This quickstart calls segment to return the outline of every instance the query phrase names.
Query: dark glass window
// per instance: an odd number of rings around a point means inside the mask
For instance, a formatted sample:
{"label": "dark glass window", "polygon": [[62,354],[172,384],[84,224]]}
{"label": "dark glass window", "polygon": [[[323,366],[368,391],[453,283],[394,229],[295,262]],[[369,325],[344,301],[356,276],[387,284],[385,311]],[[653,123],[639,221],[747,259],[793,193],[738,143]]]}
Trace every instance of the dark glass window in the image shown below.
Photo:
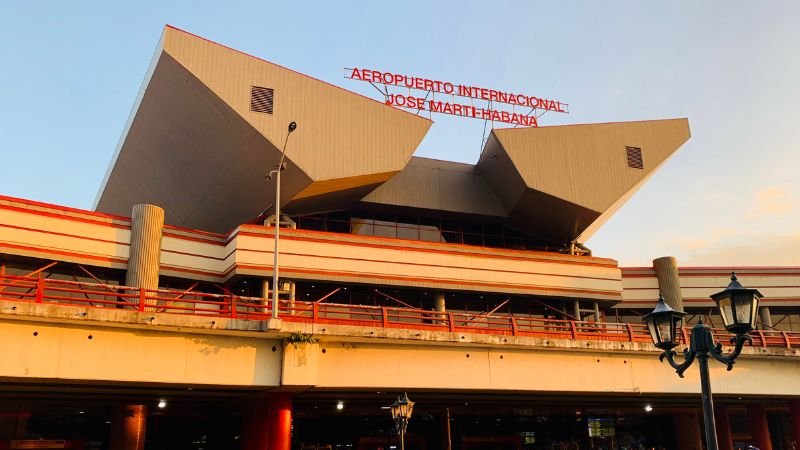
{"label": "dark glass window", "polygon": [[463,221],[433,217],[417,217],[409,215],[397,215],[380,213],[339,211],[329,213],[294,217],[299,229],[303,229],[411,240],[460,244],[498,248],[538,250],[555,249],[559,247],[543,241],[497,222]]}

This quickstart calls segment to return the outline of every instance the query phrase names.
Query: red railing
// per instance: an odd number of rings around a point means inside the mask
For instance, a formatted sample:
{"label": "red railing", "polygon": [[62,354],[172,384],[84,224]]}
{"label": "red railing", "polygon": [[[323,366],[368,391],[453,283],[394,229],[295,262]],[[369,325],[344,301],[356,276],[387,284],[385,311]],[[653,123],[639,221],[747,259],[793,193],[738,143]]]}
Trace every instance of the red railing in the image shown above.
{"label": "red railing", "polygon": [[[476,333],[505,336],[522,336],[564,339],[651,343],[644,324],[608,323],[550,319],[526,316],[453,312],[440,312],[404,307],[385,307],[281,300],[279,305],[283,321],[293,322],[463,333]],[[260,298],[164,289],[153,290],[122,286],[43,278],[0,275],[0,300],[53,304],[83,307],[254,320],[265,320],[271,317],[271,303]],[[800,347],[800,332],[755,330],[751,334],[754,346],[794,348]],[[724,330],[714,329],[716,340],[726,343],[731,336]],[[687,339],[690,329],[683,329],[683,339]]]}

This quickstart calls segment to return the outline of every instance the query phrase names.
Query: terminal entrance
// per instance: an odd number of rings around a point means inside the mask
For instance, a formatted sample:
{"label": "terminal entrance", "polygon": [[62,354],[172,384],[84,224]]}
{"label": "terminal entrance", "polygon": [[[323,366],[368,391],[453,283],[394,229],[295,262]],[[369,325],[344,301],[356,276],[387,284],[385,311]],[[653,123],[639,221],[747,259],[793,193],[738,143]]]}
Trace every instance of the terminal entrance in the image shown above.
{"label": "terminal entrance", "polygon": [[[252,416],[253,404],[279,394],[266,392],[206,389],[198,387],[119,387],[72,385],[20,385],[15,392],[0,391],[0,450],[34,448],[93,450],[203,450],[230,449],[253,450],[271,448],[271,440],[258,441],[253,435],[274,429],[271,420]],[[682,449],[703,448],[699,398],[690,396],[596,395],[411,391],[407,393],[416,403],[405,440],[406,450],[597,450]],[[304,392],[280,394],[290,400],[291,418],[286,429],[288,450],[399,450],[400,446],[388,406],[397,398],[398,392],[309,390]],[[717,407],[727,412],[732,439],[740,449],[752,442],[750,405],[761,404],[774,450],[791,450],[792,433],[789,403],[786,399],[724,398],[717,398]],[[120,435],[120,411],[133,404],[142,405],[140,423],[145,436],[140,448],[122,447],[114,439]]]}

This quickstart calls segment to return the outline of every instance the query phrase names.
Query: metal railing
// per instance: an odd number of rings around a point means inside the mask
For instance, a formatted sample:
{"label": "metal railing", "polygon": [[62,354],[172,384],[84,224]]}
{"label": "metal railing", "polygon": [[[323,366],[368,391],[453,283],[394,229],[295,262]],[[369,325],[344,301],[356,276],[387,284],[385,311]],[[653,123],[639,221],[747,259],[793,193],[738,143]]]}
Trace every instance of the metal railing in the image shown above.
{"label": "metal railing", "polygon": [[[440,312],[404,307],[392,307],[281,300],[279,304],[282,320],[292,322],[462,333],[476,333],[504,336],[522,336],[561,339],[649,343],[651,339],[644,324],[595,322],[553,319],[495,313]],[[271,302],[262,298],[166,289],[151,289],[43,278],[41,274],[37,277],[0,275],[0,300],[92,308],[96,308],[252,320],[265,320],[271,317]],[[754,347],[800,348],[800,332],[756,330],[751,333]],[[732,335],[721,329],[713,329],[717,342],[727,342]],[[690,329],[684,328],[681,335],[684,342],[688,340]]]}

